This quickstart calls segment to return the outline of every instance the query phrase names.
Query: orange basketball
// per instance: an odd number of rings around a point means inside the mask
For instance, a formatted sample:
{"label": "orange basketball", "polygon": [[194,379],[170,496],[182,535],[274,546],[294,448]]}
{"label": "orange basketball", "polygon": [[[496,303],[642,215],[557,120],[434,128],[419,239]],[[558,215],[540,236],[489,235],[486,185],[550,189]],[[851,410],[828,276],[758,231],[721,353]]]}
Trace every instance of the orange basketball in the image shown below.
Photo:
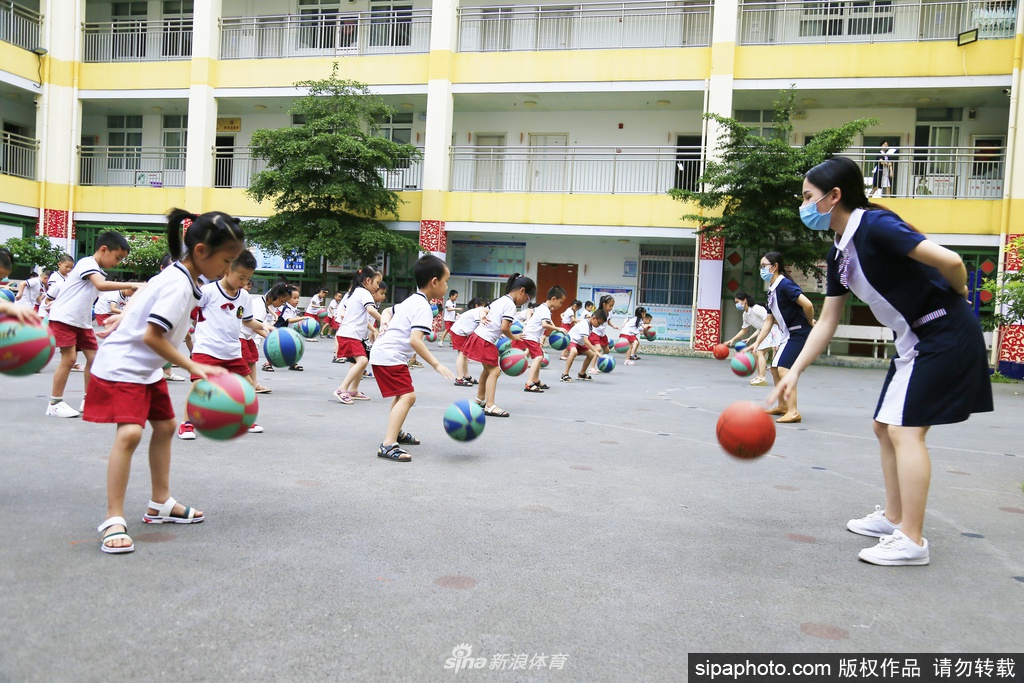
{"label": "orange basketball", "polygon": [[723,449],[732,456],[742,459],[752,459],[761,456],[770,450],[774,442],[776,434],[775,424],[770,416],[759,406],[753,402],[741,401],[732,404],[721,413],[716,426],[716,436]]}
{"label": "orange basketball", "polygon": [[721,360],[726,360],[729,356],[729,347],[722,343],[718,343],[713,348],[713,355],[716,359]]}

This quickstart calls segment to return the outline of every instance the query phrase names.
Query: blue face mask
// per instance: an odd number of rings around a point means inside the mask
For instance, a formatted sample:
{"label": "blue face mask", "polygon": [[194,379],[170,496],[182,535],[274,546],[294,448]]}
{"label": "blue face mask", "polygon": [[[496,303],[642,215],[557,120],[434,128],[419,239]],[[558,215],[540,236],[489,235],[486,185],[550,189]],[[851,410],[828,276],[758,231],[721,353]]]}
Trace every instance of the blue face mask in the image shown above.
{"label": "blue face mask", "polygon": [[759,272],[760,272],[760,276],[763,281],[768,282],[772,280],[772,274],[769,267],[762,267]]}
{"label": "blue face mask", "polygon": [[817,204],[828,195],[824,195],[818,200],[814,202],[800,207],[799,214],[802,221],[809,229],[816,231],[824,231],[829,228],[832,210],[824,214],[817,212]]}
{"label": "blue face mask", "polygon": [[737,310],[743,311],[744,309],[744,304],[742,303],[736,303],[735,305]]}

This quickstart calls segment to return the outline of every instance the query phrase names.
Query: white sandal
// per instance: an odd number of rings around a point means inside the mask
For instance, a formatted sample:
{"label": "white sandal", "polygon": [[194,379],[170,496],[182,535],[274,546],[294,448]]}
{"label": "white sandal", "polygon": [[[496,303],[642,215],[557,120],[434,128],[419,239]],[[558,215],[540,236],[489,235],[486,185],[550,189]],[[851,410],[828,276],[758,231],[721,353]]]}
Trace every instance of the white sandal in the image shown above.
{"label": "white sandal", "polygon": [[[134,543],[126,531],[122,532],[115,532],[102,536],[101,541],[101,549],[104,553],[115,554],[132,553],[135,549]],[[112,526],[120,525],[127,529],[127,524],[125,518],[117,515],[106,520],[97,528],[100,533]],[[127,538],[131,542],[130,546],[116,547],[106,545],[107,541],[121,537]]]}
{"label": "white sandal", "polygon": [[149,508],[159,510],[156,515],[145,514],[142,522],[154,524],[170,523],[181,524],[201,523],[205,518],[205,516],[195,517],[195,509],[185,505],[185,512],[183,517],[171,516],[172,511],[177,502],[172,496],[165,503],[161,504],[150,500],[149,504]]}

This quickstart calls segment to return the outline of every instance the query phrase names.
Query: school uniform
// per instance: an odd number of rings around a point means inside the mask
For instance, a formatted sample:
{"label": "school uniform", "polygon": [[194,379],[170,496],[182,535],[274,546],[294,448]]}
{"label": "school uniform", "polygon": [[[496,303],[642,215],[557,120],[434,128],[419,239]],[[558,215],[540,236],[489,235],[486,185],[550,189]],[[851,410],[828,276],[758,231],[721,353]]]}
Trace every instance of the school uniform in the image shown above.
{"label": "school uniform", "polygon": [[36,310],[38,306],[39,299],[43,289],[41,280],[38,276],[29,279],[25,281],[25,288],[20,299],[16,299],[15,305]]}
{"label": "school uniform", "polygon": [[93,312],[97,325],[103,327],[112,314],[113,316],[112,308],[115,307],[122,309],[127,303],[128,297],[124,296],[122,289],[108,292],[101,292],[93,307]]}
{"label": "school uniform", "polygon": [[444,304],[444,308],[443,321],[445,329],[451,335],[451,329],[456,321],[458,316],[456,309],[456,302],[449,298]]}
{"label": "school uniform", "polygon": [[317,318],[320,312],[325,311],[324,299],[317,294],[312,297],[305,310],[305,316],[308,317]]}
{"label": "school uniform", "polygon": [[625,323],[620,331],[619,338],[627,341],[631,343],[637,340],[638,336],[641,332],[642,322],[637,320],[636,317],[632,317]]}
{"label": "school uniform", "polygon": [[340,325],[336,338],[337,348],[337,357],[346,357],[351,358],[368,356],[364,341],[369,337],[369,323],[371,319],[367,309],[376,306],[373,296],[365,287],[357,286],[346,301],[346,309],[344,318]]}
{"label": "school uniform", "polygon": [[[256,364],[259,360],[259,346],[255,339],[256,331],[243,325],[240,329],[239,336],[242,358],[248,364]],[[250,303],[252,315],[252,319],[272,325],[273,321],[264,297],[250,295]]]}
{"label": "school uniform", "polygon": [[410,343],[413,330],[421,331],[425,335],[432,331],[433,314],[430,303],[422,292],[418,291],[393,307],[393,314],[387,327],[377,338],[370,351],[369,361],[373,368],[373,375],[383,398],[408,394],[414,391],[408,361],[416,355]]}
{"label": "school uniform", "polygon": [[591,332],[588,337],[590,342],[597,347],[603,347],[608,346],[609,342],[606,332],[607,326],[607,321],[597,326],[592,328]]}
{"label": "school uniform", "polygon": [[463,351],[467,339],[480,324],[482,319],[488,312],[487,307],[479,307],[466,311],[459,315],[449,332],[449,338],[451,339],[453,348],[458,351]]}
{"label": "school uniform", "polygon": [[567,332],[571,329],[573,325],[572,321],[576,314],[576,312],[570,307],[562,312],[560,319],[562,329]]}
{"label": "school uniform", "polygon": [[98,291],[89,278],[94,274],[106,275],[93,256],[89,256],[80,260],[68,275],[60,290],[60,295],[50,309],[49,326],[59,348],[75,347],[79,350],[96,350],[98,346],[92,330],[92,306],[97,297]]}
{"label": "school uniform", "polygon": [[532,315],[525,325],[522,335],[524,339],[513,341],[512,346],[528,351],[531,359],[543,357],[543,351],[540,343],[544,335],[543,322],[551,323],[551,311],[545,302],[534,307]]}
{"label": "school uniform", "polygon": [[584,343],[584,339],[588,339],[592,329],[589,318],[579,320],[568,332],[570,345],[575,345],[576,349],[579,354],[585,354],[591,349]]}
{"label": "school uniform", "polygon": [[772,360],[772,367],[790,368],[798,357],[809,334],[811,326],[798,302],[803,290],[794,282],[785,276],[781,276],[769,287],[768,298],[768,306],[779,328],[781,337],[778,352]]}
{"label": "school uniform", "polygon": [[340,326],[340,322],[335,319],[339,306],[339,300],[333,299],[328,303],[327,310],[327,321],[331,330],[336,333]]}
{"label": "school uniform", "polygon": [[[761,330],[767,317],[768,313],[767,309],[758,304],[752,306],[748,305],[746,310],[742,314],[742,328],[750,327],[758,332]],[[762,350],[777,346],[781,343],[781,334],[776,323],[757,349]]]}
{"label": "school uniform", "polygon": [[40,305],[40,309],[48,316],[50,310],[59,292],[61,287],[66,281],[66,276],[61,274],[58,270],[54,270],[50,275],[45,292]]}
{"label": "school uniform", "polygon": [[890,211],[857,209],[852,213],[842,236],[837,236],[827,260],[827,296],[842,296],[851,291],[869,306],[880,323],[894,331],[896,349],[873,418],[884,424],[908,426],[927,426],[965,421],[972,413],[993,411],[993,403],[986,350],[981,327],[970,306],[960,294],[954,291],[936,269],[910,258],[907,254],[927,238],[907,225]]}
{"label": "school uniform", "polygon": [[496,345],[497,340],[502,334],[502,326],[504,321],[511,323],[514,319],[517,307],[510,295],[506,294],[491,303],[487,317],[488,324],[481,323],[468,338],[463,347],[463,353],[471,360],[490,366],[498,366],[499,356]]}
{"label": "school uniform", "polygon": [[[243,355],[239,337],[243,327],[242,323],[253,320],[253,314],[250,295],[244,290],[240,290],[234,295],[228,295],[223,289],[220,282],[216,281],[201,287],[201,298],[198,305],[201,317],[195,328],[192,357],[195,362],[224,368],[230,372],[243,376],[248,376],[250,369]],[[191,375],[193,381],[200,378],[196,375]]]}
{"label": "school uniform", "polygon": [[150,324],[158,326],[164,333],[165,339],[174,347],[180,346],[188,332],[190,314],[202,296],[187,270],[179,263],[174,263],[154,277],[147,287],[134,295],[137,299],[125,314],[118,327],[106,340],[96,355],[82,417],[85,421],[105,423],[127,423],[144,425],[146,421],[173,420],[175,415],[162,370],[166,361],[142,341]]}

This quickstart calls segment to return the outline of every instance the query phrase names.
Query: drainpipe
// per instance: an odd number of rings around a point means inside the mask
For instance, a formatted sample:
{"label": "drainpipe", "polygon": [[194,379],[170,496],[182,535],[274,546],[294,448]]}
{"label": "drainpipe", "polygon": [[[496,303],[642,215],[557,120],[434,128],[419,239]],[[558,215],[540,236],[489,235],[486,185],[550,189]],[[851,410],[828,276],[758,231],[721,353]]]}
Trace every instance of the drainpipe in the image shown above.
{"label": "drainpipe", "polygon": [[[82,2],[78,0],[75,4],[75,22],[74,57],[75,61],[73,74],[71,103],[72,109],[71,135],[70,142],[72,149],[77,149],[80,135],[81,109],[78,97],[82,53],[81,49],[82,37]],[[79,154],[72,154],[67,176],[68,180],[68,202],[66,218],[66,237],[67,253],[71,253],[75,206],[74,206],[76,185],[78,181]]]}
{"label": "drainpipe", "polygon": [[[50,59],[46,59],[44,66],[39,98],[37,102],[39,106],[37,121],[41,121],[38,132],[40,141],[39,150],[40,156],[39,179],[38,212],[38,226],[36,232],[36,236],[45,236],[45,209],[48,166],[47,162],[49,146],[49,101]],[[51,0],[45,0],[44,25],[44,46],[48,49],[52,44],[52,13]]]}

